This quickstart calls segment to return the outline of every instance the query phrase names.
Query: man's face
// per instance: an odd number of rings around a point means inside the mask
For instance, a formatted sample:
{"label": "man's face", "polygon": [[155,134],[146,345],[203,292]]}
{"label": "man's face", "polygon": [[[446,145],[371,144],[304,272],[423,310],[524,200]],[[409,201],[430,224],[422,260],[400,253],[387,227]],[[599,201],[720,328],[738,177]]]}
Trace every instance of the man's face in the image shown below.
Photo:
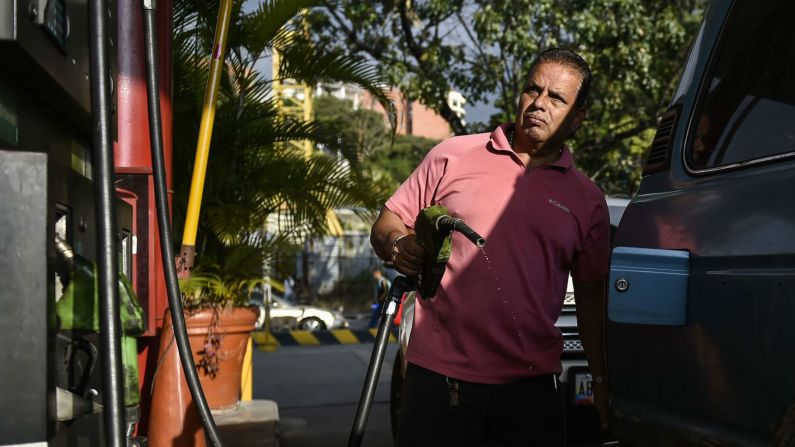
{"label": "man's face", "polygon": [[555,62],[542,62],[537,64],[529,76],[519,100],[516,121],[516,138],[524,142],[544,145],[551,142],[555,144],[563,142],[581,123],[585,114],[584,108],[575,108],[575,101],[582,80],[580,74],[573,69]]}

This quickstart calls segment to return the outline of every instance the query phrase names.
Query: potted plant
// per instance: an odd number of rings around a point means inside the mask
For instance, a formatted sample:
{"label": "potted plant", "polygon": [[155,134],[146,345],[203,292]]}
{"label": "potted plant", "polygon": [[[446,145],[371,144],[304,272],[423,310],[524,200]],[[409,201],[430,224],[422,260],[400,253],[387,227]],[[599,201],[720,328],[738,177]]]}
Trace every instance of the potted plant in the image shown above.
{"label": "potted plant", "polygon": [[[233,262],[220,267],[209,263],[197,266],[189,278],[180,281],[185,317],[191,352],[208,405],[213,411],[237,407],[241,394],[241,374],[249,338],[258,316],[258,308],[248,305],[250,293],[264,280]],[[178,354],[170,312],[166,309],[161,333],[157,364],[151,390],[151,405],[148,431],[149,445],[190,446],[205,446],[205,439],[198,414],[195,410]]]}
{"label": "potted plant", "polygon": [[259,311],[258,307],[249,305],[251,295],[255,288],[263,285],[263,278],[257,277],[237,276],[228,272],[224,272],[214,265],[197,267],[187,279],[181,280],[180,285],[186,313],[186,323],[192,351],[205,395],[211,409],[220,409],[234,406],[239,402],[242,366],[250,334],[254,329]]}

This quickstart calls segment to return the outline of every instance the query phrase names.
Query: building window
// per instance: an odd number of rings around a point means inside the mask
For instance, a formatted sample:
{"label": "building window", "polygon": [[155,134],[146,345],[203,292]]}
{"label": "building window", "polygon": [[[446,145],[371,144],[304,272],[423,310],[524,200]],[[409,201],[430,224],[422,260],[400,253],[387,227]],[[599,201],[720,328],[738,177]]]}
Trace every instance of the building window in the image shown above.
{"label": "building window", "polygon": [[688,167],[694,171],[723,167],[735,166],[747,162],[795,152],[795,28],[791,23],[795,13],[795,1],[772,1],[762,3],[740,2],[728,27],[713,63],[711,78],[702,88],[700,112],[692,123],[686,157]]}

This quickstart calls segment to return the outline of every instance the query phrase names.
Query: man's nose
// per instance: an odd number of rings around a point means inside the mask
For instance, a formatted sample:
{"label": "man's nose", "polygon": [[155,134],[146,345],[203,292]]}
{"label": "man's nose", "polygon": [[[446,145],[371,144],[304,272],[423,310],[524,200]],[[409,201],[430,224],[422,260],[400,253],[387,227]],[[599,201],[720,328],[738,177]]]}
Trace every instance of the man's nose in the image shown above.
{"label": "man's nose", "polygon": [[532,106],[536,109],[544,110],[547,108],[548,102],[548,97],[545,92],[541,92],[534,98],[532,102]]}

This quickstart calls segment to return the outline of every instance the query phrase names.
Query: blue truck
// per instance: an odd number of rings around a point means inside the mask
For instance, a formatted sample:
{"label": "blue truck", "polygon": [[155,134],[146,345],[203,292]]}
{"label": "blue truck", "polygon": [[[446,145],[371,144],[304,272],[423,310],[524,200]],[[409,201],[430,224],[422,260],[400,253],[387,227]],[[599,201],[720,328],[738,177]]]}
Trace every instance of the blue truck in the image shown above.
{"label": "blue truck", "polygon": [[624,446],[716,446],[795,445],[795,180],[795,2],[791,0],[715,0],[710,3],[667,112],[663,116],[646,160],[640,189],[627,208],[615,236],[609,287],[607,346],[613,432]]}

